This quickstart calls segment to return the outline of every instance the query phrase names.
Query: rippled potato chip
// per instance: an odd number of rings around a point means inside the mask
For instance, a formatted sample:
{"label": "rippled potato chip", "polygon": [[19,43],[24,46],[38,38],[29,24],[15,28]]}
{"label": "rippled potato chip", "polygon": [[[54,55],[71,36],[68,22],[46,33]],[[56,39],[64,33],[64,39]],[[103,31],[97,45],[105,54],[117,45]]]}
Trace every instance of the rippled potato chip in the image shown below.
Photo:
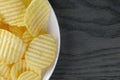
{"label": "rippled potato chip", "polygon": [[40,69],[44,69],[50,66],[53,62],[55,58],[56,54],[56,43],[52,36],[48,34],[43,34],[45,35],[41,35],[38,37],[33,39],[29,46],[27,51],[26,52],[26,56],[25,54],[26,61],[28,65],[29,66],[35,70],[39,71]]}
{"label": "rippled potato chip", "polygon": [[41,74],[40,76],[37,77],[33,80],[42,80]]}
{"label": "rippled potato chip", "polygon": [[[37,74],[31,71],[27,71],[23,73],[22,73],[17,80],[37,80],[35,78],[39,77],[38,76]],[[39,80],[40,80],[40,79],[39,78]]]}
{"label": "rippled potato chip", "polygon": [[1,14],[0,15],[0,23],[3,19],[3,18]]}
{"label": "rippled potato chip", "polygon": [[20,75],[22,73],[30,69],[27,69],[26,62],[23,60],[22,60],[18,62],[12,66],[10,74],[11,74],[11,76],[12,80],[17,80],[17,79]]}
{"label": "rippled potato chip", "polygon": [[11,76],[10,74],[7,80],[12,80],[11,77]]}
{"label": "rippled potato chip", "polygon": [[0,29],[4,29],[9,31],[9,25],[4,22],[3,19],[2,15],[0,13]]}
{"label": "rippled potato chip", "polygon": [[6,80],[4,77],[0,76],[0,80]]}
{"label": "rippled potato chip", "polygon": [[27,8],[28,7],[32,0],[21,0],[24,4]]}
{"label": "rippled potato chip", "polygon": [[4,29],[9,31],[9,25],[1,21],[0,24],[0,29]]}
{"label": "rippled potato chip", "polygon": [[24,27],[10,26],[9,29],[10,33],[11,32],[20,38],[22,38],[23,33],[26,31],[26,28]]}
{"label": "rippled potato chip", "polygon": [[18,61],[22,58],[24,54],[26,49],[25,45],[24,45],[22,40],[21,40],[13,34],[5,30],[1,29],[0,30],[0,49],[1,47],[0,52],[0,58],[3,62],[4,61],[9,64],[12,64]]}
{"label": "rippled potato chip", "polygon": [[48,23],[48,20],[50,12],[50,7],[48,1],[49,0],[33,0],[27,9],[25,15],[24,20],[27,28],[31,35],[32,33],[32,36],[37,36],[41,33],[45,33],[46,32],[46,28]]}
{"label": "rippled potato chip", "polygon": [[0,0],[0,14],[2,14],[2,16],[5,22],[10,25],[24,26],[25,25],[24,22],[24,16],[26,8],[22,1],[20,0]]}
{"label": "rippled potato chip", "polygon": [[[10,69],[6,64],[2,64],[1,66],[0,64],[0,75],[6,79],[8,79],[8,77],[10,74]],[[0,78],[0,80],[1,80],[1,79]]]}
{"label": "rippled potato chip", "polygon": [[29,44],[34,37],[27,31],[26,30],[22,36],[22,39],[24,43]]}
{"label": "rippled potato chip", "polygon": [[4,63],[6,62],[1,60],[0,63],[0,65],[7,65],[7,63]]}

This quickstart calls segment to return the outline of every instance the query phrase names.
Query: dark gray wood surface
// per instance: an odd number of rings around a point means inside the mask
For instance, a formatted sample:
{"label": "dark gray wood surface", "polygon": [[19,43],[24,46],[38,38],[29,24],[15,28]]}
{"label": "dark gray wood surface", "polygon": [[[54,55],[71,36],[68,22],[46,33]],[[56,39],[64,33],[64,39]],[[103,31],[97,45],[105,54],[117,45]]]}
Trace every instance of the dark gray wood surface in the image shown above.
{"label": "dark gray wood surface", "polygon": [[120,0],[49,0],[53,7],[55,11],[59,21],[61,32],[61,50],[59,60],[56,68],[50,80],[120,80]]}

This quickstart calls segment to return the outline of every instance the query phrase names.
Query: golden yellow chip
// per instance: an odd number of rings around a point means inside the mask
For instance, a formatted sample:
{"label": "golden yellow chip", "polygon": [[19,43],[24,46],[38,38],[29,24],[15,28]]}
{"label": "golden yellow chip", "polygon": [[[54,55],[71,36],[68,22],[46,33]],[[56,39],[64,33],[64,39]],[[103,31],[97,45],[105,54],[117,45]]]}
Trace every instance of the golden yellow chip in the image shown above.
{"label": "golden yellow chip", "polygon": [[[23,73],[22,73],[17,80],[35,80],[36,76],[37,77],[39,76],[35,73],[31,71],[27,71]],[[40,80],[40,79],[39,78],[39,80]]]}
{"label": "golden yellow chip", "polygon": [[24,33],[22,37],[23,42],[27,44],[30,42],[31,42],[31,41],[34,37],[27,31],[25,32]]}
{"label": "golden yellow chip", "polygon": [[0,80],[6,80],[4,77],[0,76]]}
{"label": "golden yellow chip", "polygon": [[4,29],[9,31],[9,25],[5,23],[2,21],[0,23],[0,29]]}
{"label": "golden yellow chip", "polygon": [[0,61],[0,65],[4,65],[2,64],[6,65],[8,64],[4,62],[6,61]]}
{"label": "golden yellow chip", "polygon": [[26,64],[27,63],[23,60],[22,60],[13,65],[12,69],[11,67],[11,72],[10,72],[12,80],[17,80],[18,76],[20,76],[20,74],[30,69],[27,69]]}
{"label": "golden yellow chip", "polygon": [[[0,64],[0,75],[6,79],[8,79],[8,77],[10,74],[10,69],[6,64],[2,64],[1,66]],[[0,78],[0,80],[1,80],[1,79]]]}
{"label": "golden yellow chip", "polygon": [[40,76],[37,77],[33,80],[42,80],[41,74]]}
{"label": "golden yellow chip", "polygon": [[7,80],[12,80],[10,74]]}
{"label": "golden yellow chip", "polygon": [[4,20],[7,24],[12,25],[24,26],[24,16],[26,8],[22,1],[20,0],[0,0],[0,14],[2,14]]}
{"label": "golden yellow chip", "polygon": [[1,14],[0,15],[0,23],[3,19],[3,18]]}
{"label": "golden yellow chip", "polygon": [[9,25],[4,22],[3,19],[2,15],[0,13],[0,29],[10,30],[9,29]]}
{"label": "golden yellow chip", "polygon": [[20,27],[14,26],[10,26],[9,29],[10,33],[11,32],[20,38],[22,38],[22,36],[26,29],[25,27]]}
{"label": "golden yellow chip", "polygon": [[9,29],[9,25],[4,22],[3,19],[2,15],[0,13],[0,29],[10,30]]}
{"label": "golden yellow chip", "polygon": [[54,60],[56,55],[56,43],[52,36],[48,34],[43,34],[45,35],[41,35],[36,38],[33,39],[30,44],[27,51],[26,52],[26,56],[25,56],[27,64],[36,71],[36,70],[40,71],[38,70],[44,69],[50,66]]}
{"label": "golden yellow chip", "polygon": [[32,0],[22,0],[25,6],[28,7]]}
{"label": "golden yellow chip", "polygon": [[24,45],[22,40],[19,39],[19,37],[17,37],[13,34],[5,30],[1,29],[0,30],[0,58],[1,60],[6,62],[6,63],[10,64],[14,63],[18,61],[22,58],[24,54],[26,49],[25,45]]}
{"label": "golden yellow chip", "polygon": [[27,9],[25,15],[24,20],[27,28],[31,35],[32,33],[32,36],[37,36],[41,33],[47,32],[46,31],[46,29],[47,25],[50,12],[50,7],[48,1],[49,0],[33,0]]}

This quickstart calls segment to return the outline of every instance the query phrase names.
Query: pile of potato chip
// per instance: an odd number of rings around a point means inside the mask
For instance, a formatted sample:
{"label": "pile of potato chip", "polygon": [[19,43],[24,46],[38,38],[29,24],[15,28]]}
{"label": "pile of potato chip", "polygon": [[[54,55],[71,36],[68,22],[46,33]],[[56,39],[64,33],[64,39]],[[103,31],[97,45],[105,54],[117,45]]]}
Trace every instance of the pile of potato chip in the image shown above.
{"label": "pile of potato chip", "polygon": [[51,66],[55,59],[56,55],[56,41],[51,35],[47,33],[46,27],[47,27],[48,20],[50,13],[50,8],[48,0],[0,0],[0,80],[42,80],[42,75],[43,77],[45,71]]}

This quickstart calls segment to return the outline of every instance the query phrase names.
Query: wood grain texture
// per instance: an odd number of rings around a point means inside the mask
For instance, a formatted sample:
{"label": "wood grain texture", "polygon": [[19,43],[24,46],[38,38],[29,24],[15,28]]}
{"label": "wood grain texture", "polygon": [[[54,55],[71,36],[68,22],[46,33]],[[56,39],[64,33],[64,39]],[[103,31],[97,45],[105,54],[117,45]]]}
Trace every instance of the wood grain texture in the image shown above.
{"label": "wood grain texture", "polygon": [[60,25],[61,33],[61,40],[62,38],[61,45],[61,50],[59,60],[56,68],[53,75],[50,80],[120,80],[120,0],[49,0],[53,7],[56,13]]}

